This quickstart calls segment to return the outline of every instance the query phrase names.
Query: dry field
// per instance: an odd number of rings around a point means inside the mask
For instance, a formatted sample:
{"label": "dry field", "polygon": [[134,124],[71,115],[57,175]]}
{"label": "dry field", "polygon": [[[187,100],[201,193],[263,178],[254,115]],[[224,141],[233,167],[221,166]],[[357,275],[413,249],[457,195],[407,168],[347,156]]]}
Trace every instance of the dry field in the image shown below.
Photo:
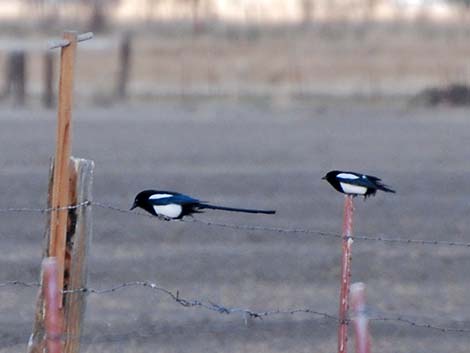
{"label": "dry field", "polygon": [[[151,99],[164,96],[196,95],[201,96],[264,96],[268,95],[295,96],[309,96],[313,94],[377,96],[386,95],[409,95],[431,85],[443,85],[456,82],[469,82],[470,76],[468,29],[456,27],[438,27],[423,23],[393,23],[388,25],[365,26],[346,24],[326,25],[307,29],[276,27],[270,29],[217,27],[194,37],[190,32],[164,27],[159,27],[136,31],[132,45],[133,51],[131,67],[130,94],[135,97]],[[77,65],[77,92],[94,103],[108,104],[114,90],[118,68],[118,44],[121,37],[115,30],[107,34],[98,34],[93,41],[81,44]],[[28,70],[30,95],[37,96],[42,88],[42,52],[48,40],[61,34],[55,34],[17,37],[7,36],[0,38],[0,68],[4,65],[5,53],[14,48],[25,47],[31,54]]]}
{"label": "dry field", "polygon": [[[241,206],[276,208],[279,213],[273,217],[208,212],[196,216],[201,220],[339,232],[341,227],[342,197],[320,179],[324,172],[337,167],[377,174],[398,191],[397,195],[381,194],[365,202],[356,199],[355,233],[361,235],[469,241],[470,147],[469,110],[444,108],[433,110],[409,107],[401,100],[306,99],[278,100],[234,99],[189,99],[161,100],[151,104],[134,102],[102,108],[77,108],[74,118],[73,154],[96,161],[94,200],[128,209],[136,192],[147,187],[180,191],[216,203]],[[166,222],[95,208],[89,279],[90,287],[104,288],[130,280],[152,280],[189,298],[199,298],[230,306],[262,310],[309,308],[336,315],[338,302],[340,242],[311,235],[232,230],[192,223]],[[336,348],[336,323],[310,314],[282,315],[247,322],[242,315],[223,315],[195,308],[183,308],[159,293],[143,288],[130,288],[112,294],[89,295],[82,352],[333,352]],[[470,309],[467,302],[470,279],[468,248],[388,244],[357,240],[353,248],[353,280],[366,282],[371,312],[445,326],[470,328]],[[0,114],[0,182],[2,193],[0,207],[42,207],[45,203],[49,159],[53,151],[55,113],[32,107],[14,110],[4,105]],[[38,279],[44,215],[1,213],[0,224],[0,282],[16,279],[33,282]],[[417,353],[468,352],[469,333],[450,333],[389,322],[373,322],[373,350],[388,353],[412,352]],[[32,323],[36,289],[7,286],[0,289],[0,353],[24,351]]]}

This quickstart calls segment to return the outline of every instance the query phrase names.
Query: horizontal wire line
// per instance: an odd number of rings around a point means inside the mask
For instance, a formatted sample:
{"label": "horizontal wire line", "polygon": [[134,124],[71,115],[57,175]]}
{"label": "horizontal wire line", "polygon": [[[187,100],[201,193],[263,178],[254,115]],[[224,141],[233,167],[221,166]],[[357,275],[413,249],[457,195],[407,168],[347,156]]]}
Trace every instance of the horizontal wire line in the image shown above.
{"label": "horizontal wire line", "polygon": [[[194,218],[178,220],[180,222],[191,223],[195,223],[211,227],[217,227],[248,231],[262,231],[278,233],[298,233],[316,235],[320,237],[343,239],[342,235],[338,233],[315,230],[311,229],[295,228],[285,228],[254,225],[232,224],[201,220]],[[463,242],[440,240],[411,239],[405,238],[396,238],[385,236],[375,236],[355,235],[351,238],[355,240],[403,244],[429,245],[470,248],[470,242]],[[108,209],[123,213],[151,218],[155,218],[155,216],[138,212],[134,212],[124,209],[103,203],[93,202],[93,205],[101,208]],[[160,217],[161,220],[168,220]]]}
{"label": "horizontal wire line", "polygon": [[[310,229],[298,228],[286,228],[255,225],[233,224],[208,221],[192,218],[188,219],[178,220],[178,222],[189,223],[195,223],[211,227],[216,227],[248,231],[263,231],[276,233],[305,234],[310,234],[325,238],[333,238],[340,239],[344,237],[338,233]],[[151,218],[156,218],[160,220],[168,221],[168,219],[161,217],[157,217],[139,212],[134,212],[104,203],[88,201],[85,201],[79,204],[56,208],[12,208],[0,209],[0,213],[15,212],[35,212],[44,213],[62,210],[68,210],[77,209],[82,207],[93,206],[135,216],[141,216]],[[470,242],[464,242],[441,240],[411,239],[412,238],[396,238],[384,236],[376,236],[354,235],[351,239],[365,241],[381,242],[393,244],[403,244],[430,245],[454,247],[461,247],[470,248]]]}
{"label": "horizontal wire line", "polygon": [[[194,299],[187,299],[180,296],[179,291],[172,291],[160,286],[153,282],[149,281],[131,281],[122,283],[112,287],[102,289],[90,288],[82,288],[63,290],[63,294],[74,294],[81,293],[101,295],[113,293],[128,288],[138,287],[150,289],[162,293],[180,305],[187,308],[192,307],[197,307],[221,314],[241,314],[248,317],[261,319],[276,315],[312,314],[321,318],[339,322],[339,317],[328,313],[308,308],[300,308],[284,310],[279,309],[262,311],[257,311],[250,309],[238,307],[228,307],[208,300]],[[369,315],[369,321],[399,323],[418,328],[429,329],[439,331],[445,333],[470,333],[470,328],[462,328],[439,325],[427,322],[425,319],[411,319],[407,318],[402,315],[396,316],[389,316],[386,314],[379,315]],[[41,285],[37,282],[26,282],[14,280],[0,283],[0,287],[14,286],[33,287],[38,287]],[[459,325],[469,322],[468,320],[454,320],[448,325]],[[355,318],[347,319],[347,323],[353,322]],[[427,318],[427,320],[438,321],[438,319]]]}
{"label": "horizontal wire line", "polygon": [[0,209],[0,213],[6,213],[10,212],[15,213],[23,213],[21,212],[30,213],[46,213],[55,211],[66,210],[71,210],[89,206],[92,205],[92,201],[85,201],[78,204],[65,206],[64,207],[50,208],[8,208]]}
{"label": "horizontal wire line", "polygon": [[40,283],[38,282],[27,282],[16,280],[10,280],[12,281],[8,281],[1,283],[0,282],[0,287],[10,287],[14,286],[33,287],[40,287]]}

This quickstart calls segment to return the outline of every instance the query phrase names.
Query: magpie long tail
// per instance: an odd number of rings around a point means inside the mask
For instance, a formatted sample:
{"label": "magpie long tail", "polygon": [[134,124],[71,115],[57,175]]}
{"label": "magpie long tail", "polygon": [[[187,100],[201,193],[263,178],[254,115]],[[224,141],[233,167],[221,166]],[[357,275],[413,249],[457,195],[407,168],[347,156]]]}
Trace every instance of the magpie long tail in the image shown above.
{"label": "magpie long tail", "polygon": [[378,189],[386,192],[392,193],[396,193],[397,192],[386,185],[382,184],[378,184]]}
{"label": "magpie long tail", "polygon": [[227,211],[234,212],[239,212],[257,214],[274,214],[277,212],[274,210],[266,210],[252,209],[236,208],[220,206],[213,205],[207,204],[200,204],[199,203],[198,208],[203,209],[210,209]]}

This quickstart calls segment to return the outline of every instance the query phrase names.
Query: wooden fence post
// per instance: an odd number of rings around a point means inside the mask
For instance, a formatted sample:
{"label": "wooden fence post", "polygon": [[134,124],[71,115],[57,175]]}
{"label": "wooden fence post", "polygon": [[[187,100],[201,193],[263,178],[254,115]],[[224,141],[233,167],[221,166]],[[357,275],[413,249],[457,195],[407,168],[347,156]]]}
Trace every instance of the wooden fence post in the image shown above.
{"label": "wooden fence post", "polygon": [[[65,295],[64,306],[64,315],[65,325],[64,329],[65,341],[64,353],[79,353],[81,330],[84,316],[86,300],[86,293],[82,291],[73,291],[82,288],[86,288],[87,284],[87,255],[91,243],[92,231],[92,208],[89,204],[87,207],[81,207],[74,210],[76,212],[69,212],[69,227],[67,231],[65,274],[64,289],[72,292]],[[71,203],[77,205],[92,201],[92,189],[94,162],[89,160],[82,159],[78,159],[71,157],[72,172],[71,183],[73,187],[71,189]]]}
{"label": "wooden fence post", "polygon": [[44,83],[42,100],[43,104],[46,108],[52,108],[54,101],[54,92],[53,88],[54,74],[54,54],[50,51],[46,51],[43,56],[44,63],[43,70],[44,68],[43,75],[43,81]]}
{"label": "wooden fence post", "polygon": [[[65,352],[70,353],[79,353],[79,347],[82,321],[84,316],[86,293],[80,291],[74,292],[74,289],[86,288],[87,282],[87,268],[86,264],[88,251],[92,233],[92,207],[84,204],[92,201],[92,187],[94,163],[88,160],[71,158],[70,162],[70,173],[71,179],[70,202],[75,205],[83,204],[84,206],[68,210],[69,222],[67,230],[67,237],[65,253],[65,265],[64,272],[69,275],[64,277],[64,290],[73,292],[65,295],[63,304]],[[37,300],[33,331],[28,344],[28,353],[43,353],[45,345],[45,326],[44,297],[41,290]],[[50,252],[49,246],[50,240],[51,214],[48,214],[44,243],[43,257],[47,258]],[[51,164],[49,183],[49,193],[48,208],[51,204],[51,195],[53,180],[53,164]]]}
{"label": "wooden fence post", "polygon": [[365,294],[365,285],[362,283],[354,283],[351,287],[351,304],[353,315],[353,322],[355,334],[355,353],[371,353],[371,348],[369,329],[369,321],[366,313]]}
{"label": "wooden fence post", "polygon": [[121,40],[119,51],[119,65],[117,82],[116,91],[116,95],[118,99],[125,99],[128,94],[128,84],[130,73],[131,59],[131,55],[132,47],[131,42],[132,36],[128,33],[126,33]]}
{"label": "wooden fence post", "polygon": [[342,238],[342,250],[341,273],[340,299],[339,308],[338,348],[338,353],[347,353],[348,326],[349,292],[350,289],[352,245],[353,241],[352,236],[353,214],[353,198],[350,194],[345,196],[344,211]]}
{"label": "wooden fence post", "polygon": [[[69,162],[71,150],[71,119],[73,86],[75,58],[77,43],[77,32],[65,32],[63,38],[69,41],[69,45],[61,48],[61,59],[59,89],[57,136],[53,178],[51,204],[51,208],[56,209],[63,208],[69,205]],[[49,251],[49,256],[57,257],[59,274],[58,281],[60,288],[64,288],[64,268],[68,209],[64,209],[51,211],[51,221]]]}
{"label": "wooden fence post", "polygon": [[[61,48],[61,69],[60,73],[57,136],[56,156],[51,167],[48,198],[48,207],[52,209],[48,214],[43,257],[55,257],[57,264],[57,286],[60,290],[59,306],[64,319],[63,328],[65,332],[63,337],[65,341],[64,348],[66,353],[78,353],[79,349],[81,327],[85,305],[85,292],[73,290],[86,287],[86,259],[88,244],[91,238],[91,200],[92,178],[94,165],[92,161],[70,158],[71,140],[71,118],[74,64],[77,36],[75,32],[65,32],[63,41],[58,44]],[[28,352],[35,353],[44,353],[47,339],[44,305],[45,295],[41,290],[37,301],[34,326],[28,345]],[[89,34],[84,34],[81,40],[86,40],[93,37]]]}

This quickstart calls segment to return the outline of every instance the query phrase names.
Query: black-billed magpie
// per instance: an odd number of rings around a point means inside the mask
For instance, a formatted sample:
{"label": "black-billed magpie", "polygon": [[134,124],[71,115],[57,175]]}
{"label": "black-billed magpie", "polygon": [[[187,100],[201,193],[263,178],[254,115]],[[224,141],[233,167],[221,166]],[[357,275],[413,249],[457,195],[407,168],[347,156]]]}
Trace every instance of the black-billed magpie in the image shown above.
{"label": "black-billed magpie", "polygon": [[354,172],[333,170],[327,173],[322,179],[326,180],[338,191],[342,193],[355,196],[360,195],[364,196],[366,198],[375,194],[378,189],[386,192],[395,193],[395,191],[382,183],[380,178],[374,176],[357,173]]}
{"label": "black-billed magpie", "polygon": [[161,216],[167,219],[180,219],[187,215],[190,215],[194,213],[199,213],[204,209],[210,209],[237,212],[252,213],[273,214],[277,211],[271,210],[264,210],[252,209],[236,208],[212,205],[186,195],[170,191],[144,190],[136,195],[133,205],[130,210],[132,210],[137,207],[141,208],[155,216]]}

